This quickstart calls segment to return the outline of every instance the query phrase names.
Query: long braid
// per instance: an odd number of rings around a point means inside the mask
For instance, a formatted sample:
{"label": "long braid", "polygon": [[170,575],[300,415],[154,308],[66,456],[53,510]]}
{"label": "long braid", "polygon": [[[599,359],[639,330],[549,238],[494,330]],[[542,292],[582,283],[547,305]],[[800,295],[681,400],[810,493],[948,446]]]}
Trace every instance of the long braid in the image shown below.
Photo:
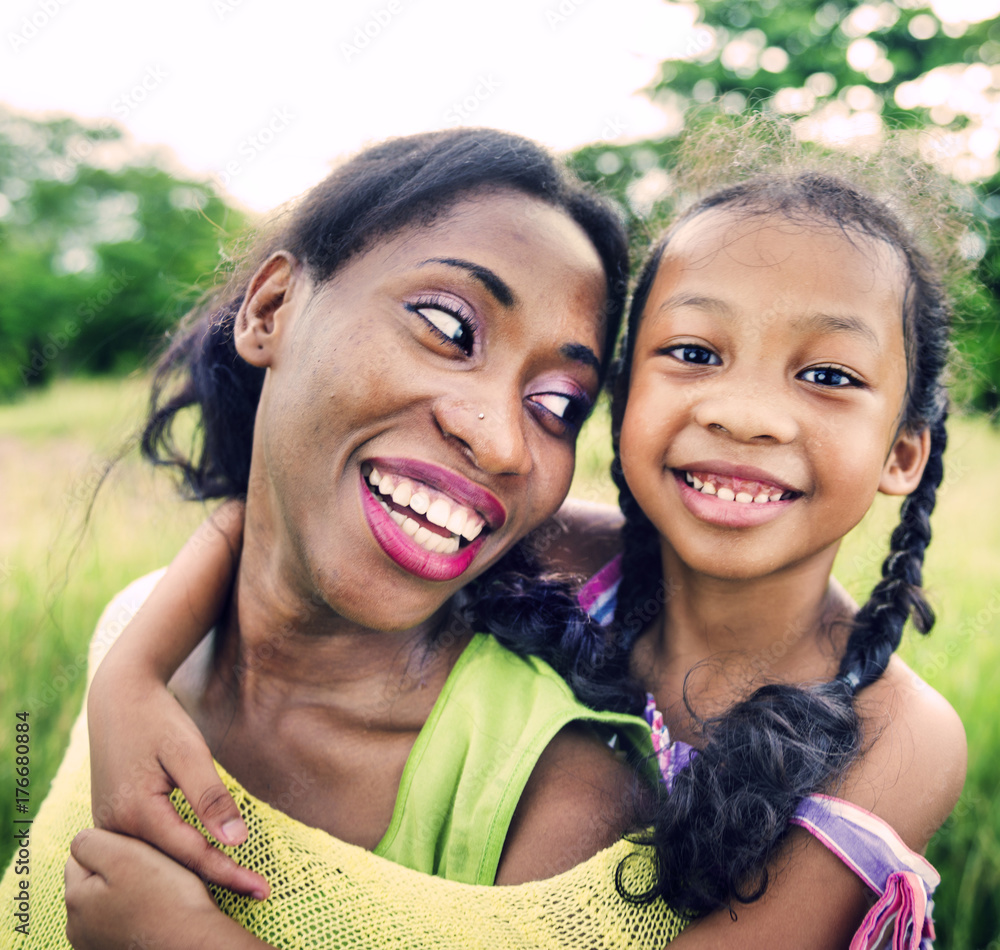
{"label": "long braid", "polygon": [[906,620],[912,618],[915,628],[922,633],[928,634],[936,618],[921,589],[924,552],[931,538],[930,516],[935,506],[936,493],[943,476],[943,453],[946,445],[945,412],[941,417],[932,427],[930,457],[918,487],[902,504],[899,524],[890,538],[890,552],[882,566],[882,580],[875,586],[869,599],[859,610],[841,662],[839,674],[857,690],[878,680],[899,644]]}
{"label": "long braid", "polygon": [[[681,218],[682,222],[711,207],[737,208],[749,215],[777,212],[796,220],[832,222],[849,238],[854,233],[886,242],[901,254],[907,271],[903,318],[909,384],[900,430],[915,434],[929,428],[932,451],[919,485],[904,502],[880,583],[857,615],[837,676],[830,682],[804,688],[783,684],[764,685],[717,717],[700,721],[699,753],[674,778],[671,794],[663,797],[651,831],[638,836],[656,848],[659,880],[647,892],[626,894],[620,867],[618,890],[637,901],[661,896],[671,905],[696,915],[739,901],[761,898],[768,884],[768,865],[778,854],[795,810],[804,795],[831,790],[863,748],[862,728],[853,700],[856,690],[879,679],[899,643],[905,622],[911,615],[918,630],[928,632],[935,618],[921,590],[923,555],[931,536],[929,520],[943,473],[946,401],[941,379],[947,360],[950,311],[946,295],[932,268],[889,209],[841,179],[809,173],[753,179],[710,195]],[[622,360],[615,379],[612,413],[615,456],[613,471],[625,517],[623,571],[616,614],[621,642],[633,643],[639,632],[634,621],[655,619],[646,615],[663,582],[659,540],[654,526],[640,509],[623,477],[618,442],[627,394],[635,335],[670,234],[657,245],[640,278],[630,311]]]}

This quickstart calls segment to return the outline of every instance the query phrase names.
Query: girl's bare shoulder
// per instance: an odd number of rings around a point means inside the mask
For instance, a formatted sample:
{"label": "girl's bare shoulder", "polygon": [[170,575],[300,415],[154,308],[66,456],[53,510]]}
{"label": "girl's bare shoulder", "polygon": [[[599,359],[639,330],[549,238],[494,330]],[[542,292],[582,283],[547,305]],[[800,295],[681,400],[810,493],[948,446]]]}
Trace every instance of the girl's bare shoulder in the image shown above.
{"label": "girl's bare shoulder", "polygon": [[857,703],[864,730],[864,755],[850,773],[838,794],[868,809],[889,823],[912,849],[921,851],[955,806],[962,791],[967,767],[967,746],[963,723],[949,702],[906,665],[898,656],[893,656],[882,678],[859,693]]}

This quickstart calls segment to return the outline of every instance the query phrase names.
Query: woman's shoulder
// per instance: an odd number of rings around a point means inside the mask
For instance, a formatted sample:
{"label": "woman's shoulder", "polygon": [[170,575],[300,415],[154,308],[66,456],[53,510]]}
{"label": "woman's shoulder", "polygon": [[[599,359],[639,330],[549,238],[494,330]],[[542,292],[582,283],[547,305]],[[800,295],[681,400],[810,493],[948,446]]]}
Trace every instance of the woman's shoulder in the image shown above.
{"label": "woman's shoulder", "polygon": [[899,658],[894,655],[881,679],[859,693],[857,706],[864,727],[864,755],[837,794],[870,810],[893,826],[910,848],[921,852],[954,807],[962,791],[967,767],[967,747],[963,723],[949,702],[921,678]]}

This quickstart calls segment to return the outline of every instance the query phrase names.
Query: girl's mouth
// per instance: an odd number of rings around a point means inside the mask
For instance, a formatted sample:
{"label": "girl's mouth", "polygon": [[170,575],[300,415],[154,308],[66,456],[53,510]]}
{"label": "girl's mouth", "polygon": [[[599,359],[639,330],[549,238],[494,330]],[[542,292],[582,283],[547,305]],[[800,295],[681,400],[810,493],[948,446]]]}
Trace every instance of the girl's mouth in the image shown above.
{"label": "girl's mouth", "polygon": [[[407,571],[427,580],[446,581],[454,579],[468,569],[493,527],[501,525],[507,516],[499,502],[477,486],[463,484],[463,480],[445,470],[410,460],[370,460],[361,465],[361,492],[363,509],[370,528],[378,544],[391,559]],[[456,498],[456,493],[468,498],[483,495],[484,513]],[[444,489],[443,484],[455,483],[455,494]]]}
{"label": "girl's mouth", "polygon": [[712,473],[679,470],[678,474],[682,475],[687,485],[704,495],[715,496],[720,500],[742,504],[765,504],[770,502],[787,501],[799,496],[803,493],[757,480],[746,479]]}
{"label": "girl's mouth", "polygon": [[778,517],[804,493],[768,481],[704,471],[673,469],[672,473],[679,488],[681,499],[689,511],[701,521],[724,528],[748,528],[764,524]]}

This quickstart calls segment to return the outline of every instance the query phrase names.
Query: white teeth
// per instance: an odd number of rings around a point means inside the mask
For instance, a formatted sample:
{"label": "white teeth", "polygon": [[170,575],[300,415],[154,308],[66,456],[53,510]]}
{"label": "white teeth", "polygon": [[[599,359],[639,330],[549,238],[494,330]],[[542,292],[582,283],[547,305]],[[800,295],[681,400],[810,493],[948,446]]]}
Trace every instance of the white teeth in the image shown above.
{"label": "white teeth", "polygon": [[695,476],[691,475],[690,477],[693,485],[697,490],[701,490],[704,484],[702,481]]}
{"label": "white teeth", "polygon": [[472,541],[481,533],[484,523],[476,517],[467,522],[461,533],[463,538],[468,541]]}
{"label": "white teeth", "polygon": [[[428,490],[404,477],[396,476],[398,480],[371,467],[365,478],[382,497],[381,504],[396,524],[417,543],[429,551],[441,553],[454,553],[460,548],[460,537],[472,542],[482,531],[486,523],[476,512],[445,497],[435,497],[433,501]],[[408,507],[415,514],[424,516],[431,524],[445,528],[450,532],[450,536],[442,535],[432,531],[415,519],[389,505],[389,497],[395,505]]]}
{"label": "white teeth", "polygon": [[753,497],[751,494],[744,492],[740,492],[735,495],[735,501],[742,504],[746,504],[753,501]]}
{"label": "white teeth", "polygon": [[765,503],[769,501],[769,497],[766,492],[762,492],[756,496],[753,500],[756,503]]}
{"label": "white teeth", "polygon": [[783,492],[777,492],[769,495],[769,500],[772,502],[776,501],[780,501],[782,497]]}
{"label": "white teeth", "polygon": [[446,524],[447,529],[454,535],[461,535],[465,527],[467,520],[467,512],[462,508],[458,508],[453,511]]}
{"label": "white teeth", "polygon": [[734,492],[729,488],[724,486],[720,488],[716,492],[718,499],[726,501],[734,501],[736,496]]}
{"label": "white teeth", "polygon": [[451,507],[449,503],[441,498],[437,498],[429,507],[426,513],[427,519],[432,523],[441,527],[446,526],[451,513]]}
{"label": "white teeth", "polygon": [[416,542],[423,545],[432,535],[432,532],[427,528],[423,526],[419,526],[413,537]]}
{"label": "white teeth", "polygon": [[704,487],[701,489],[702,493],[709,495],[716,495],[716,488],[712,483],[708,482],[709,483],[704,483]]}

